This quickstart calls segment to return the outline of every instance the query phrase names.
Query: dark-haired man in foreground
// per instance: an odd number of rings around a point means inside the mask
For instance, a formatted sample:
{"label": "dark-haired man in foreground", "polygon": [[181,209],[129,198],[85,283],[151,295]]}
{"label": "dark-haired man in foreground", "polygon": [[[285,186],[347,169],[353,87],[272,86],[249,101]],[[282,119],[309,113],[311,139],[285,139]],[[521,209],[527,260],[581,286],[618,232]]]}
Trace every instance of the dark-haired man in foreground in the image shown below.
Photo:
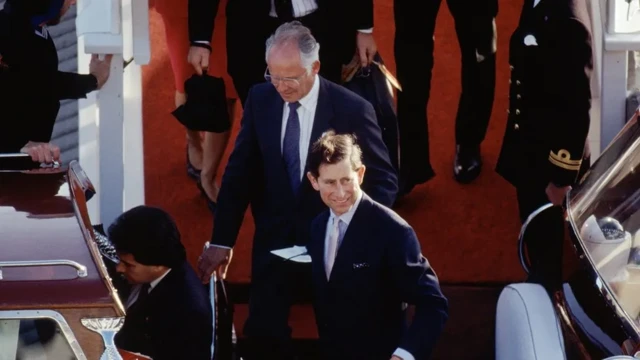
{"label": "dark-haired man in foreground", "polygon": [[201,282],[186,260],[186,251],[180,240],[180,234],[172,218],[162,209],[144,206],[138,206],[122,214],[108,229],[108,235],[116,250],[120,259],[117,269],[134,286],[126,304],[127,312],[124,325],[115,337],[116,345],[121,349],[149,356],[155,360],[174,360],[179,359],[202,360],[211,360],[212,328],[212,310],[205,290]]}

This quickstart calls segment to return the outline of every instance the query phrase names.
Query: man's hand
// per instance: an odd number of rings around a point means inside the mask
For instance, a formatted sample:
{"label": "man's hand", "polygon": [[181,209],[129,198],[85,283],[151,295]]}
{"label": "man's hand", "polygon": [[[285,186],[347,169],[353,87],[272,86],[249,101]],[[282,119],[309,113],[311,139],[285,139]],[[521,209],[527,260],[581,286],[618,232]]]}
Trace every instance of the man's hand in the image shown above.
{"label": "man's hand", "polygon": [[97,81],[97,89],[101,89],[108,79],[110,74],[110,70],[112,55],[105,55],[104,59],[100,60],[97,54],[93,54],[91,60],[89,67],[90,67],[90,74],[96,77]]}
{"label": "man's hand", "polygon": [[19,152],[29,154],[34,162],[50,164],[54,161],[59,161],[60,157],[60,148],[56,145],[49,143],[37,142],[33,142],[29,141]]}
{"label": "man's hand", "polygon": [[211,52],[206,48],[195,46],[191,46],[188,53],[188,62],[193,66],[195,70],[198,75],[202,75],[203,71],[207,71],[209,64],[209,59]]}
{"label": "man's hand", "polygon": [[198,265],[199,275],[203,284],[209,284],[210,278],[214,271],[218,271],[218,276],[223,279],[225,278],[227,269],[233,254],[232,249],[223,248],[212,245],[206,249],[198,259]]}
{"label": "man's hand", "polygon": [[568,191],[571,190],[571,186],[558,187],[552,183],[549,183],[545,191],[547,196],[552,204],[556,206],[562,206],[563,202]]}
{"label": "man's hand", "polygon": [[377,52],[377,46],[374,38],[372,33],[364,33],[358,30],[357,35],[356,43],[357,47],[357,52],[359,56],[361,62],[361,66],[365,67],[371,64],[375,55]]}

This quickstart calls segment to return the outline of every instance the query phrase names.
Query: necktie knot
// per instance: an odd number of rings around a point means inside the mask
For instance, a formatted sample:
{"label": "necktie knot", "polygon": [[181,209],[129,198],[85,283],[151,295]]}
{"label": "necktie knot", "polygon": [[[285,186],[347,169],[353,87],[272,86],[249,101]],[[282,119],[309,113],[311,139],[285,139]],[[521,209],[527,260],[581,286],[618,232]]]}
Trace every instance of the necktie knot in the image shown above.
{"label": "necktie knot", "polygon": [[297,111],[300,105],[300,103],[296,101],[297,102],[293,102],[289,103],[288,104],[290,111]]}

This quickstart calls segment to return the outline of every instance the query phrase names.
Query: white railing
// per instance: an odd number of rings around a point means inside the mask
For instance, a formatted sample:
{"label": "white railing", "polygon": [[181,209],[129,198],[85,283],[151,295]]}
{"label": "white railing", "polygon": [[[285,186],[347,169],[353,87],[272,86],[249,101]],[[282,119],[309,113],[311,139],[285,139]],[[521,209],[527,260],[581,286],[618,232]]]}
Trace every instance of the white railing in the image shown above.
{"label": "white railing", "polygon": [[[104,0],[100,1],[80,0],[78,4],[77,27],[78,37],[78,69],[88,69],[91,54],[113,54],[110,77],[102,89],[79,101],[79,160],[95,187],[98,196],[88,204],[93,223],[102,223],[106,228],[125,210],[144,203],[144,172],[143,153],[141,65],[148,64],[150,58],[148,0]],[[135,59],[125,67],[124,60]]]}
{"label": "white railing", "polygon": [[593,103],[590,142],[594,159],[605,148],[622,128],[627,120],[626,111],[626,100],[629,95],[629,81],[630,76],[629,57],[629,51],[640,51],[640,0],[590,0],[590,7],[592,22],[594,53],[594,73],[592,85],[593,95]]}

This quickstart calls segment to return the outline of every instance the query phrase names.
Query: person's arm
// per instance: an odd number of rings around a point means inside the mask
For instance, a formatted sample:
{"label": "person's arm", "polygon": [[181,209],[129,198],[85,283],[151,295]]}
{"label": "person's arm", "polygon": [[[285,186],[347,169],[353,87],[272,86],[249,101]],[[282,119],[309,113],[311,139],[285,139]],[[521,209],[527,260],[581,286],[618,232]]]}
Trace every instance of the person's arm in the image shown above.
{"label": "person's arm", "polygon": [[387,248],[389,263],[392,275],[392,280],[395,285],[395,290],[403,301],[409,304],[415,305],[415,315],[405,335],[402,339],[395,354],[404,359],[407,353],[418,359],[428,358],[435,346],[437,340],[441,334],[448,316],[448,301],[442,293],[435,273],[426,259],[422,256],[420,246],[414,230],[407,226],[396,238],[390,240]]}
{"label": "person's arm", "polygon": [[395,201],[398,191],[398,180],[396,172],[390,161],[388,150],[382,138],[381,130],[377,122],[375,113],[371,104],[365,101],[359,106],[351,117],[353,122],[353,132],[355,133],[357,144],[362,148],[363,162],[366,167],[366,175],[363,184],[363,190],[374,200],[390,208]]}
{"label": "person's arm", "polygon": [[373,31],[374,21],[374,7],[373,0],[356,0],[354,2],[353,13],[352,13],[355,29],[366,33],[370,33]]}
{"label": "person's arm", "polygon": [[212,318],[211,314],[204,315],[193,311],[185,313],[181,318],[180,321],[171,326],[171,332],[164,337],[155,342],[156,354],[152,360],[174,360],[178,359],[201,360],[212,360],[211,348],[213,337],[213,331]]}
{"label": "person's arm", "polygon": [[215,21],[217,14],[220,0],[188,0],[188,18],[189,40],[192,46],[200,46],[205,47],[211,50],[210,43],[214,29]]}
{"label": "person's arm", "polygon": [[57,94],[57,98],[61,100],[66,99],[74,99],[85,98],[87,94],[102,87],[109,78],[112,55],[105,55],[104,59],[100,59],[97,54],[93,54],[91,60],[89,67],[90,74],[89,75],[58,71],[55,75],[53,83],[53,91]]}
{"label": "person's arm", "polygon": [[589,32],[582,23],[575,19],[569,19],[555,25],[556,30],[549,37],[549,43],[545,44],[543,62],[545,76],[543,94],[544,101],[538,107],[536,117],[549,123],[548,154],[548,171],[551,183],[558,187],[573,185],[577,179],[582,161],[588,134],[590,122],[591,88],[592,54],[591,37]]}
{"label": "person's arm", "polygon": [[56,91],[60,100],[67,99],[76,99],[85,98],[88,93],[98,89],[98,81],[95,75],[89,74],[83,74],[71,73],[59,71],[56,75],[55,83],[58,85],[55,88]]}
{"label": "person's arm", "polygon": [[259,167],[260,157],[257,138],[254,125],[254,112],[261,110],[255,109],[252,99],[255,95],[255,87],[249,94],[244,110],[241,122],[241,128],[225,169],[218,198],[217,207],[214,218],[214,224],[210,244],[215,246],[233,248],[251,198],[252,188],[256,186],[261,186],[260,179],[254,176]]}

